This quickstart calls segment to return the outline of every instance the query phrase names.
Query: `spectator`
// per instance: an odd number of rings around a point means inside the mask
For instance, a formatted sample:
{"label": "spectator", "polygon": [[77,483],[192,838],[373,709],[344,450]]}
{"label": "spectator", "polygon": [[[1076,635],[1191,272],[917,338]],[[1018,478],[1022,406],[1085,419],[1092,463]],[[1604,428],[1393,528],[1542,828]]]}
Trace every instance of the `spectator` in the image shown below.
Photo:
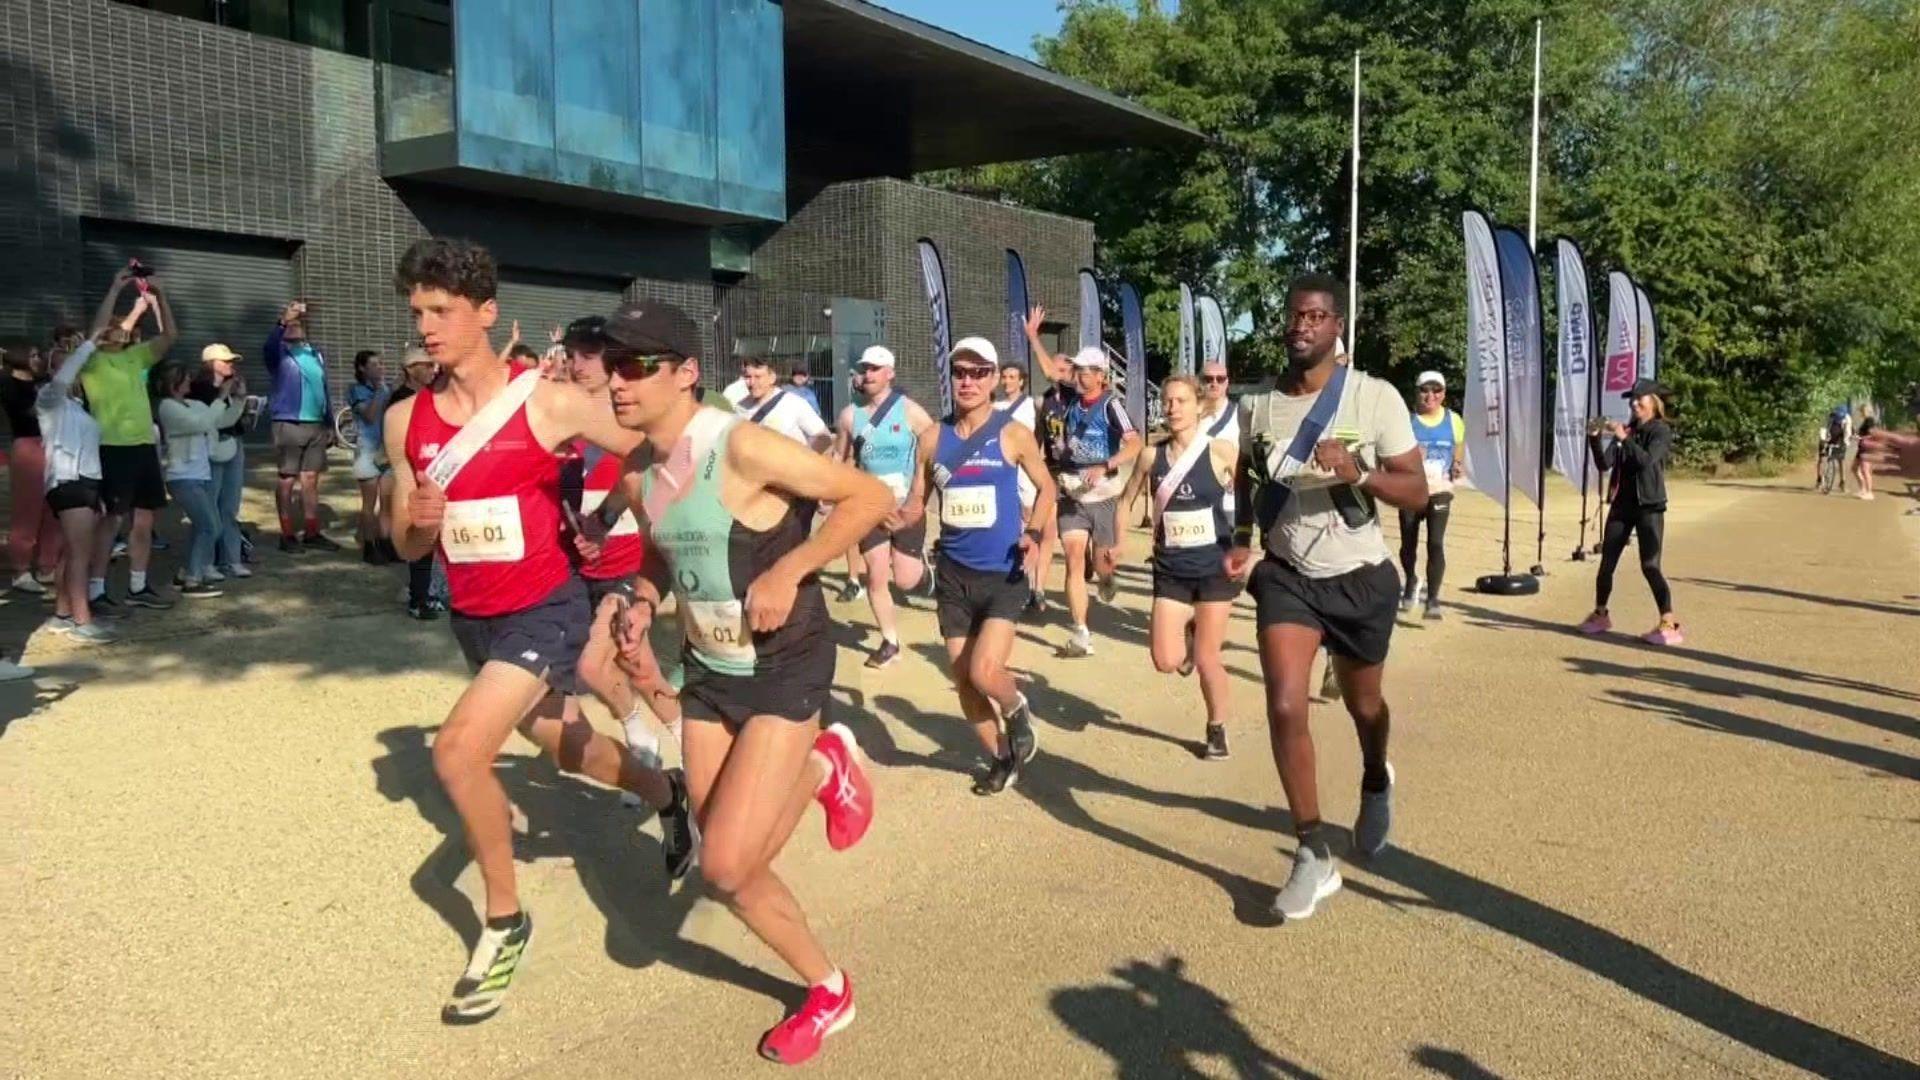
{"label": "spectator", "polygon": [[[435,554],[430,552],[408,563],[407,610],[411,617],[424,621],[436,619],[443,607],[434,599],[434,580]],[[403,357],[404,384],[392,393],[386,404],[390,407],[432,385],[438,374],[437,365],[420,346],[410,346]],[[390,508],[394,481],[390,469],[382,478],[382,500]]]}
{"label": "spectator", "polygon": [[[101,497],[105,515],[97,530],[87,594],[96,614],[116,614],[122,606],[106,596],[106,579],[114,540],[123,519],[131,515],[126,544],[130,570],[126,604],[161,610],[173,606],[147,581],[154,541],[154,514],[166,505],[166,488],[155,445],[154,417],[147,386],[148,375],[173,345],[177,328],[161,283],[136,263],[119,273],[96,312],[92,329],[99,347],[80,374],[87,401],[100,432]],[[130,315],[117,324],[112,323],[119,295],[137,278],[141,292]],[[151,311],[158,327],[152,341],[139,340],[139,319]]]}
{"label": "spectator", "polygon": [[20,340],[0,346],[0,409],[4,410],[12,437],[9,459],[11,506],[8,552],[15,574],[10,587],[23,593],[43,594],[47,591],[35,575],[36,557],[41,578],[49,578],[61,554],[58,522],[45,506],[44,491],[45,454],[35,407],[38,389],[49,381],[39,347]]}
{"label": "spectator", "polygon": [[[88,571],[96,541],[95,531],[98,526],[101,478],[99,425],[84,407],[76,380],[95,352],[96,345],[73,332],[60,334],[55,341],[53,376],[37,395],[36,411],[46,456],[45,474],[36,485],[63,534],[66,551],[54,574],[55,614],[48,627],[86,643],[107,643],[119,636],[95,620],[87,589]],[[64,343],[75,342],[69,352]]]}
{"label": "spectator", "polygon": [[[279,321],[265,342],[264,358],[270,381],[270,410],[278,469],[276,500],[281,533],[280,550],[297,555],[309,548],[337,552],[341,547],[320,532],[318,483],[331,439],[330,420],[332,413],[324,355],[308,338],[307,305],[299,300],[285,306]],[[296,520],[303,516],[304,532],[296,536]]]}
{"label": "spectator", "polygon": [[807,403],[817,416],[824,417],[816,392],[811,386],[811,374],[806,360],[794,362],[790,372],[787,390]]}
{"label": "spectator", "polygon": [[195,400],[213,407],[224,399],[243,403],[240,419],[214,431],[209,452],[213,494],[220,525],[214,552],[214,567],[227,578],[246,578],[252,576],[244,555],[246,545],[239,525],[238,513],[245,482],[245,452],[241,434],[251,429],[258,413],[259,400],[248,396],[246,384],[236,368],[239,358],[227,345],[215,343],[202,350],[202,365],[189,393]]}
{"label": "spectator", "polygon": [[383,446],[382,418],[390,393],[385,380],[383,363],[378,351],[364,350],[354,356],[354,383],[349,391],[349,404],[358,433],[353,473],[361,495],[358,536],[364,561],[372,565],[383,565],[398,560],[387,537],[387,525],[381,512],[381,480],[389,472],[389,461]]}
{"label": "spectator", "polygon": [[213,566],[215,544],[222,526],[213,490],[211,447],[215,431],[239,420],[245,401],[232,398],[230,393],[212,406],[189,397],[194,372],[184,366],[167,369],[164,379],[166,394],[157,408],[167,447],[166,476],[170,494],[182,506],[192,529],[180,582],[180,594],[191,599],[222,596],[218,583],[225,579]]}

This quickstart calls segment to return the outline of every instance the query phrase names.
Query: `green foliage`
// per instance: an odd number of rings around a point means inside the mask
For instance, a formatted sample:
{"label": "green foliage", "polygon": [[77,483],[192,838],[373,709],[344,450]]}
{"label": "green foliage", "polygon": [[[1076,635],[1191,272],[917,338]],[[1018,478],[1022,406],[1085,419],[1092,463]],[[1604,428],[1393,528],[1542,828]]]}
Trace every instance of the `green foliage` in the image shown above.
{"label": "green foliage", "polygon": [[1460,212],[1478,206],[1499,221],[1526,225],[1533,18],[1546,20],[1540,234],[1542,251],[1561,232],[1582,242],[1594,283],[1619,266],[1645,285],[1660,312],[1663,377],[1672,384],[1685,453],[1697,462],[1794,453],[1809,444],[1818,416],[1840,399],[1893,401],[1920,370],[1920,109],[1920,7],[1903,0],[1513,0],[1185,0],[1170,18],[1153,1],[1067,0],[1060,35],[1037,43],[1043,64],[1163,110],[1206,133],[1206,145],[1188,152],[1131,151],[947,173],[937,181],[1093,220],[1100,238],[1100,272],[1137,283],[1148,306],[1150,347],[1166,356],[1177,336],[1176,283],[1187,280],[1253,320],[1254,335],[1234,345],[1240,368],[1279,363],[1278,315],[1287,278],[1310,269],[1345,277],[1351,62],[1356,49],[1364,60],[1358,359],[1402,381],[1423,365],[1460,371],[1465,335]]}

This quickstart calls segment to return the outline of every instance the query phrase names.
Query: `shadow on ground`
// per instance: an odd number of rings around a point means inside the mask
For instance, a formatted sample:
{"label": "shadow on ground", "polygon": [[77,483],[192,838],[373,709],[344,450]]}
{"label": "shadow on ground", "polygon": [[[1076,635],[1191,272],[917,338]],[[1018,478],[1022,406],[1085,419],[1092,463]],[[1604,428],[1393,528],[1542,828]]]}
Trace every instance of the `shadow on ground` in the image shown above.
{"label": "shadow on ground", "polygon": [[1200,1070],[1201,1058],[1224,1061],[1231,1075],[1241,1080],[1314,1080],[1318,1074],[1265,1048],[1233,1013],[1232,1003],[1186,977],[1184,960],[1171,956],[1159,965],[1137,960],[1111,971],[1118,981],[1057,990],[1050,997],[1050,1007],[1070,1032],[1111,1057],[1119,1080],[1198,1077],[1216,1074]]}

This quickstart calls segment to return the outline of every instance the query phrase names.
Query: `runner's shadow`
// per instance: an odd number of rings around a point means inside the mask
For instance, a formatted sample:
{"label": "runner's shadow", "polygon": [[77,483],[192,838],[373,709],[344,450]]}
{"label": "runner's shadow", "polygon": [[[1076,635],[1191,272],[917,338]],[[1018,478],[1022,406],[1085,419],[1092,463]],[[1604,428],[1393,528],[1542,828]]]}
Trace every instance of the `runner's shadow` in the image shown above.
{"label": "runner's shadow", "polygon": [[[1435,907],[1478,923],[1581,968],[1641,998],[1791,1066],[1822,1076],[1910,1078],[1912,1066],[1886,1051],[1746,997],[1673,962],[1648,947],[1492,883],[1468,875],[1396,846],[1366,864],[1371,874],[1423,896]],[[1355,876],[1347,876],[1347,887],[1358,894],[1399,905],[1405,901]]]}
{"label": "runner's shadow", "polygon": [[1137,960],[1111,972],[1125,985],[1101,984],[1057,990],[1049,996],[1053,1012],[1075,1036],[1103,1051],[1114,1061],[1118,1080],[1201,1077],[1198,1058],[1224,1059],[1238,1080],[1312,1080],[1317,1074],[1264,1048],[1234,1013],[1230,1002],[1186,977],[1184,960],[1170,956],[1160,966]]}
{"label": "runner's shadow", "polygon": [[[903,697],[886,693],[872,699],[874,708],[866,708],[866,692],[855,687],[841,690],[847,700],[835,702],[835,719],[852,730],[861,749],[873,763],[889,768],[922,768],[968,775],[985,759],[964,718],[957,715],[942,717],[925,712]],[[937,749],[929,755],[901,748],[887,722],[874,710],[882,710],[896,721],[934,741]]]}
{"label": "runner's shadow", "polygon": [[1772,742],[1795,749],[1821,754],[1866,768],[1909,779],[1920,779],[1920,759],[1806,732],[1786,725],[1755,719],[1712,707],[1626,690],[1612,689],[1607,692],[1610,697],[1644,712],[1664,715],[1693,727]]}
{"label": "runner's shadow", "polygon": [[4,736],[14,721],[27,718],[63,700],[72,694],[87,680],[99,674],[96,668],[85,665],[64,664],[52,665],[37,665],[35,677],[0,684],[0,738]]}
{"label": "runner's shadow", "polygon": [[1705,674],[1658,667],[1630,667],[1588,657],[1572,656],[1564,659],[1576,673],[1641,681],[1720,698],[1759,698],[1809,712],[1820,713],[1894,734],[1920,739],[1920,722],[1909,717],[1835,700],[1765,687],[1749,682],[1737,682]]}
{"label": "runner's shadow", "polygon": [[1035,720],[1072,732],[1081,732],[1092,726],[1153,741],[1166,742],[1192,752],[1204,753],[1204,741],[1185,740],[1171,734],[1130,723],[1121,719],[1118,714],[1054,685],[1050,679],[1036,671],[1026,670],[1016,674],[1029,698]]}
{"label": "runner's shadow", "polygon": [[[513,838],[516,863],[565,858],[575,865],[584,892],[607,921],[605,948],[611,960],[634,969],[662,961],[689,974],[724,982],[793,1007],[804,997],[805,988],[743,963],[718,950],[680,936],[682,928],[704,891],[701,882],[689,880],[670,892],[661,867],[659,841],[635,828],[651,810],[633,811],[621,805],[620,794],[557,771],[544,757],[506,756],[496,761],[495,771],[513,804],[525,818],[528,831]],[[373,763],[377,790],[392,802],[408,801],[443,837],[409,879],[415,894],[460,936],[464,948],[471,950],[482,928],[473,903],[455,884],[471,860],[458,815],[442,793],[433,771],[428,727],[389,728],[378,736],[388,752]]]}
{"label": "runner's shadow", "polygon": [[1769,595],[1809,603],[1889,614],[1911,616],[1920,615],[1920,607],[1904,606],[1832,596],[1825,596],[1769,586],[1712,579],[1679,577],[1672,580],[1679,583],[1699,585],[1719,590]]}
{"label": "runner's shadow", "polygon": [[1502,1080],[1500,1075],[1482,1066],[1470,1056],[1461,1052],[1430,1045],[1419,1046],[1411,1055],[1411,1060],[1416,1064],[1430,1071],[1455,1080]]}
{"label": "runner's shadow", "polygon": [[[1659,654],[1796,683],[1805,683],[1916,702],[1920,702],[1920,693],[1882,686],[1850,678],[1811,671],[1790,669],[1757,661],[1714,653],[1683,645],[1658,647]],[[1531,618],[1493,609],[1455,602],[1452,606],[1479,621],[1469,625],[1497,630],[1519,628],[1532,629],[1598,644],[1630,649],[1643,655],[1655,649],[1634,639],[1615,635],[1588,636],[1579,634],[1575,627]]]}

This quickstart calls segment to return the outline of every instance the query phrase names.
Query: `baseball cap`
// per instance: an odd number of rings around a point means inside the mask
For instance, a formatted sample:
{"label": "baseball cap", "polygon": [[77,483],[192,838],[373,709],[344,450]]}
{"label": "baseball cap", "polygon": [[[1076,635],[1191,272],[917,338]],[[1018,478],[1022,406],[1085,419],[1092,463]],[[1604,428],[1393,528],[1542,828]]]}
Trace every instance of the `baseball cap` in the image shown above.
{"label": "baseball cap", "polygon": [[1667,389],[1655,380],[1647,378],[1641,378],[1636,381],[1628,391],[1623,394],[1623,398],[1630,399],[1650,395],[1665,399],[1668,393]]}
{"label": "baseball cap", "polygon": [[605,326],[607,321],[605,317],[595,315],[578,318],[569,323],[564,330],[561,343],[568,348],[591,347],[606,343]]}
{"label": "baseball cap", "polygon": [[948,354],[949,364],[955,358],[964,353],[971,354],[988,363],[998,366],[999,361],[997,350],[991,341],[983,337],[973,336],[964,338],[954,345]]}
{"label": "baseball cap", "polygon": [[211,362],[215,361],[230,362],[236,362],[241,358],[226,345],[221,343],[215,343],[205,346],[201,353],[202,362]]}
{"label": "baseball cap", "polygon": [[1416,387],[1424,387],[1430,385],[1438,385],[1442,390],[1446,389],[1446,380],[1440,372],[1432,370],[1420,372],[1416,380]]}
{"label": "baseball cap", "polygon": [[1078,351],[1073,357],[1072,366],[1076,368],[1089,368],[1101,370],[1109,370],[1109,362],[1104,349],[1098,346],[1089,346]]}
{"label": "baseball cap", "polygon": [[896,364],[896,357],[887,347],[876,345],[867,348],[863,351],[858,362],[861,365],[865,365],[888,368],[894,368]]}
{"label": "baseball cap", "polygon": [[647,300],[624,303],[602,325],[601,332],[608,343],[641,353],[671,353],[684,358],[697,359],[703,350],[698,325],[685,312],[672,304]]}

